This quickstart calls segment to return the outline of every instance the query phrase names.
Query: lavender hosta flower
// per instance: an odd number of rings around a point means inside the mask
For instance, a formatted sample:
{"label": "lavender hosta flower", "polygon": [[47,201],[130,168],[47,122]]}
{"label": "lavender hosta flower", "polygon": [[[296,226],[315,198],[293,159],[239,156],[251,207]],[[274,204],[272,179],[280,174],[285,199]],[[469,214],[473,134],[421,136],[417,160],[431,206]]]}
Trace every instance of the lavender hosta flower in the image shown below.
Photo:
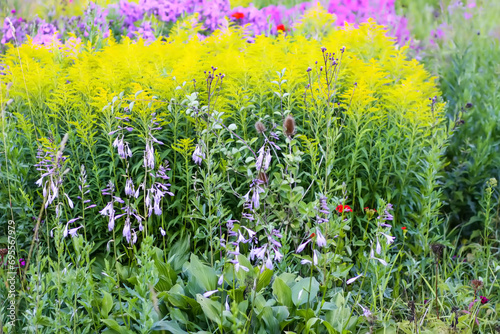
{"label": "lavender hosta flower", "polygon": [[73,237],[77,237],[78,236],[77,231],[84,226],[79,226],[81,227],[74,228],[69,230],[69,234]]}
{"label": "lavender hosta flower", "polygon": [[379,226],[381,227],[385,227],[392,228],[392,225],[384,223],[380,223]]}
{"label": "lavender hosta flower", "polygon": [[311,264],[313,263],[311,261],[306,259],[302,259],[301,262],[302,265]]}
{"label": "lavender hosta flower", "polygon": [[272,261],[270,257],[267,257],[267,259],[265,263],[265,267],[270,270],[273,270],[274,268]]}
{"label": "lavender hosta flower", "polygon": [[313,252],[313,263],[314,265],[318,265],[318,252],[319,251],[315,250]]}
{"label": "lavender hosta flower", "polygon": [[370,317],[372,314],[369,309],[365,308],[359,304],[358,304],[361,308],[363,312],[363,316],[368,317]]}
{"label": "lavender hosta flower", "polygon": [[376,253],[379,254],[381,253],[382,249],[381,250],[381,245],[377,236],[376,249]]}
{"label": "lavender hosta flower", "polygon": [[304,250],[308,243],[309,244],[312,240],[312,238],[308,238],[306,241],[299,245],[299,246],[296,251],[296,253],[300,253]]}
{"label": "lavender hosta flower", "polygon": [[359,278],[363,276],[363,274],[360,274],[352,278],[347,280],[346,283],[346,285],[349,285],[353,283]]}
{"label": "lavender hosta flower", "polygon": [[382,218],[382,219],[388,221],[393,221],[394,218],[392,214],[390,214],[386,209]]}
{"label": "lavender hosta flower", "polygon": [[224,280],[224,276],[223,274],[219,277],[218,281],[218,285],[222,286],[221,285],[223,284]]}
{"label": "lavender hosta flower", "polygon": [[260,148],[258,152],[259,154],[256,161],[256,167],[257,171],[261,171],[266,172],[269,168],[269,167],[271,160],[271,153],[269,148],[266,148],[266,144]]}
{"label": "lavender hosta flower", "polygon": [[212,295],[218,292],[218,290],[210,290],[212,291],[208,291],[203,294],[203,297],[208,298]]}
{"label": "lavender hosta flower", "polygon": [[202,152],[201,147],[200,145],[197,145],[194,152],[193,153],[192,158],[194,162],[195,163],[201,166],[202,161],[205,159],[205,154]]}
{"label": "lavender hosta flower", "polygon": [[110,196],[113,195],[115,188],[115,187],[112,181],[109,181],[106,188],[101,191],[102,195],[106,195]]}
{"label": "lavender hosta flower", "polygon": [[138,197],[138,193],[137,192],[137,197],[134,185],[134,184],[131,178],[129,177],[126,182],[125,187],[125,195],[130,196],[128,197],[133,197],[137,198]]}
{"label": "lavender hosta flower", "polygon": [[246,266],[241,265],[237,259],[233,259],[235,260],[230,260],[229,262],[233,263],[235,267],[235,271],[238,272],[240,268],[241,269],[245,271],[248,272],[249,272],[249,268],[245,267]]}
{"label": "lavender hosta flower", "polygon": [[321,230],[320,228],[316,228],[316,240],[317,246],[321,248],[322,247],[326,246],[327,242],[326,243],[326,238],[322,235]]}
{"label": "lavender hosta flower", "polygon": [[278,249],[274,249],[275,253],[275,258],[274,256],[275,261],[280,262],[281,262],[282,258],[283,260],[283,255],[280,253]]}
{"label": "lavender hosta flower", "polygon": [[257,248],[253,248],[250,252],[250,259],[253,261],[255,258],[263,260],[266,254],[267,246],[268,246],[267,244],[265,245]]}
{"label": "lavender hosta flower", "polygon": [[244,226],[240,226],[246,230],[249,236],[249,239],[247,241],[251,239],[253,239],[256,234],[257,233]]}
{"label": "lavender hosta flower", "polygon": [[[246,203],[246,207],[250,210],[258,209],[260,206],[260,193],[264,192],[264,189],[259,185],[263,184],[263,181],[259,179],[254,179],[251,184],[249,192],[245,195],[242,197],[244,198]],[[252,193],[251,201],[250,199],[250,193]]]}
{"label": "lavender hosta flower", "polygon": [[373,249],[371,249],[370,254],[370,259],[373,259],[379,261],[382,265],[387,266],[388,264],[385,260],[375,257],[374,254]]}
{"label": "lavender hosta flower", "polygon": [[396,238],[392,236],[386,234],[382,232],[380,232],[386,239],[387,245],[388,245],[392,244],[395,240]]}
{"label": "lavender hosta flower", "polygon": [[320,199],[320,208],[319,212],[328,215],[330,212],[327,203],[327,197],[323,196]]}
{"label": "lavender hosta flower", "polygon": [[130,244],[131,240],[131,225],[130,220],[127,216],[127,218],[125,221],[124,227],[123,230],[123,235],[129,244]]}
{"label": "lavender hosta flower", "polygon": [[119,136],[114,140],[112,145],[117,148],[119,156],[123,159],[127,159],[128,157],[132,157],[132,152],[130,148],[128,143],[124,141],[124,135],[121,135],[121,137]]}
{"label": "lavender hosta flower", "polygon": [[108,230],[111,231],[114,229],[115,223],[115,211],[113,205],[113,201],[110,201],[106,206],[104,209],[99,212],[101,215],[109,217],[108,226]]}
{"label": "lavender hosta flower", "polygon": [[162,236],[166,236],[166,232],[161,226],[159,229]]}
{"label": "lavender hosta flower", "polygon": [[155,164],[154,149],[152,144],[153,143],[149,142],[146,144],[146,148],[144,152],[144,167],[153,170],[155,166]]}
{"label": "lavender hosta flower", "polygon": [[136,243],[138,238],[136,233],[134,229],[132,232],[132,244],[135,244]]}

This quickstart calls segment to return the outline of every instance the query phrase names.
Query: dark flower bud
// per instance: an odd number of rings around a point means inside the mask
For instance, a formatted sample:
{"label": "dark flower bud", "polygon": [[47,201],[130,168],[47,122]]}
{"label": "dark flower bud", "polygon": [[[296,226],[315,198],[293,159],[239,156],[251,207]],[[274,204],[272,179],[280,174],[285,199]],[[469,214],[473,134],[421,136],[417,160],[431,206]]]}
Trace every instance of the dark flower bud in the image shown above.
{"label": "dark flower bud", "polygon": [[321,49],[323,53],[327,50],[326,47],[322,47]]}
{"label": "dark flower bud", "polygon": [[470,102],[469,102],[465,105],[466,106],[464,107],[469,109],[473,107],[473,104]]}
{"label": "dark flower bud", "polygon": [[310,72],[312,70],[309,66],[307,69],[307,72]]}

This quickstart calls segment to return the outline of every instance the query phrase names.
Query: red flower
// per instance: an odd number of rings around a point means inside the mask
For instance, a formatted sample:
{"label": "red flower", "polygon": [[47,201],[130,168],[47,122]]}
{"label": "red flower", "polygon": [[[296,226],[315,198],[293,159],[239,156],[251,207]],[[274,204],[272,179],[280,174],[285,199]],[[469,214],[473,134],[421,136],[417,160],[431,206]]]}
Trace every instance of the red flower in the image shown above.
{"label": "red flower", "polygon": [[337,206],[336,209],[337,212],[341,213],[345,211],[346,212],[352,212],[352,210],[350,206],[346,205],[341,205],[341,204]]}
{"label": "red flower", "polygon": [[488,303],[489,299],[485,298],[487,297],[481,296],[480,297],[481,301],[481,305],[482,303],[483,305],[487,303]]}
{"label": "red flower", "polygon": [[365,207],[364,209],[365,211],[370,209],[368,208],[370,207]]}
{"label": "red flower", "polygon": [[286,29],[284,25],[283,24],[279,24],[278,26],[277,24],[277,30],[280,31],[286,32]]}
{"label": "red flower", "polygon": [[317,235],[314,233],[313,233],[309,236],[309,238],[313,238]]}
{"label": "red flower", "polygon": [[404,231],[407,230],[407,227],[403,226],[401,229]]}
{"label": "red flower", "polygon": [[243,19],[245,17],[244,13],[240,12],[236,12],[231,15],[231,16],[236,19]]}

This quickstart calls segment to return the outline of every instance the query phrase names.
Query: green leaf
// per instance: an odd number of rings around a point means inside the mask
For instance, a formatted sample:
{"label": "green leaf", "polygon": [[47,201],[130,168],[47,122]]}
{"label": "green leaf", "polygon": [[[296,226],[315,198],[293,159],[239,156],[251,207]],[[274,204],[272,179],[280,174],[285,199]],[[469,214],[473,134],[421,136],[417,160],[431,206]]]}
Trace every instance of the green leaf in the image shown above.
{"label": "green leaf", "polygon": [[124,326],[120,326],[115,320],[110,318],[111,319],[101,319],[101,321],[105,323],[108,327],[122,334],[133,334],[133,332],[129,330],[125,327]]}
{"label": "green leaf", "polygon": [[196,255],[192,254],[190,259],[190,263],[188,267],[188,271],[192,278],[196,278],[197,283],[204,291],[204,292],[216,289],[217,281],[217,276],[214,269],[201,263]]}
{"label": "green leaf", "polygon": [[292,287],[292,298],[293,302],[297,307],[309,301],[313,301],[316,297],[319,290],[319,284],[315,278],[304,278]]}
{"label": "green leaf", "polygon": [[221,325],[221,320],[220,313],[221,315],[222,306],[219,302],[203,297],[203,296],[199,294],[195,297],[197,297],[197,301],[200,305],[204,313],[207,317],[208,318],[213,321],[219,325]]}
{"label": "green leaf", "polygon": [[276,277],[274,281],[272,286],[273,292],[278,302],[279,303],[290,308],[293,307],[292,296],[292,291],[288,285],[279,277]]}
{"label": "green leaf", "polygon": [[100,311],[101,315],[105,318],[107,318],[110,311],[111,311],[113,304],[113,299],[110,293],[103,291],[103,298]]}
{"label": "green leaf", "polygon": [[259,276],[257,285],[256,286],[256,291],[258,292],[264,287],[268,286],[271,280],[273,275],[273,271],[266,268]]}
{"label": "green leaf", "polygon": [[153,324],[152,330],[158,330],[167,331],[173,334],[187,334],[187,332],[181,329],[177,322],[173,321],[168,321],[162,320]]}

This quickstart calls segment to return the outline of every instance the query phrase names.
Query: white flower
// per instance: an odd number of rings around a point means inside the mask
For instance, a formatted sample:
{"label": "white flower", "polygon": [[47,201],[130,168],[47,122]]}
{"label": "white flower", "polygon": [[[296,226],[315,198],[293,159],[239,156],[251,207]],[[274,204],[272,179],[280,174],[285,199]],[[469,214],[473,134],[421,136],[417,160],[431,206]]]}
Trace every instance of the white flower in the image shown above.
{"label": "white flower", "polygon": [[164,236],[166,235],[166,231],[161,227],[159,229],[163,237]]}

